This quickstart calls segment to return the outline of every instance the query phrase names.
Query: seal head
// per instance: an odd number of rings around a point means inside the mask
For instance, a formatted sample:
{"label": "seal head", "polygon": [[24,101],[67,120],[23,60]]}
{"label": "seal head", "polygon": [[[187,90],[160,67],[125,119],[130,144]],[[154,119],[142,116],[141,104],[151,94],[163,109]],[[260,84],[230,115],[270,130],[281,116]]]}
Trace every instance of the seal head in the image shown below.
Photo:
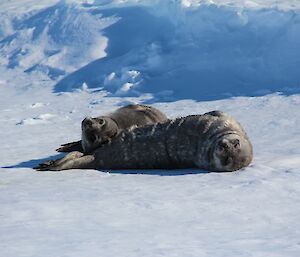
{"label": "seal head", "polygon": [[213,145],[211,145],[210,154],[210,160],[211,170],[218,171],[235,171],[247,166],[251,163],[253,157],[253,153],[252,146],[249,140],[245,136],[241,137],[239,134],[226,134],[215,141]]}
{"label": "seal head", "polygon": [[84,152],[88,153],[99,147],[101,145],[110,141],[112,137],[116,135],[118,132],[118,127],[115,121],[112,119],[108,117],[98,117],[96,118],[86,117],[82,122],[81,126],[82,130],[82,145]]}

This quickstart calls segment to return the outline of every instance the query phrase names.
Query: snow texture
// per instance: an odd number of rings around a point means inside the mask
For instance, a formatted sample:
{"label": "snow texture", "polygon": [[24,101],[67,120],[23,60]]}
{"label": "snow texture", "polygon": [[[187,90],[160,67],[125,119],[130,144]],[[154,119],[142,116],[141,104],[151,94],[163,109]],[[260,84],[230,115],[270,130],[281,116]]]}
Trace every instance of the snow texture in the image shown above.
{"label": "snow texture", "polygon": [[172,100],[190,98],[201,100],[219,99],[230,96],[250,96],[263,95],[280,91],[289,94],[299,92],[300,75],[298,68],[300,61],[300,54],[298,50],[300,42],[300,16],[297,4],[293,10],[291,4],[277,6],[270,2],[271,8],[254,8],[259,2],[252,2],[253,7],[242,7],[240,1],[235,5],[220,1],[208,4],[203,1],[158,1],[135,4],[135,0],[121,4],[116,1],[73,2],[61,1],[53,5],[12,16],[6,13],[2,15],[3,24],[0,30],[0,63],[10,69],[18,68],[28,73],[39,72],[45,74],[55,82],[54,92],[70,92],[81,87],[84,82],[89,88],[102,87],[113,95],[136,96],[142,93],[151,93],[159,100]]}
{"label": "snow texture", "polygon": [[[184,0],[180,1],[96,0],[79,1],[33,0],[14,1],[2,0],[0,4],[0,168],[0,257],[51,257],[55,256],[124,257],[156,256],[181,257],[226,257],[299,256],[300,248],[300,135],[299,131],[300,123],[300,5],[300,1],[252,0]],[[171,170],[119,171],[71,170],[63,172],[36,172],[31,168],[46,160],[63,156],[54,151],[60,144],[80,139],[80,122],[84,117],[108,113],[128,103],[151,103],[172,118],[215,110],[225,111],[237,119],[247,131],[254,147],[254,161],[249,167],[234,173],[210,173],[200,170]]]}

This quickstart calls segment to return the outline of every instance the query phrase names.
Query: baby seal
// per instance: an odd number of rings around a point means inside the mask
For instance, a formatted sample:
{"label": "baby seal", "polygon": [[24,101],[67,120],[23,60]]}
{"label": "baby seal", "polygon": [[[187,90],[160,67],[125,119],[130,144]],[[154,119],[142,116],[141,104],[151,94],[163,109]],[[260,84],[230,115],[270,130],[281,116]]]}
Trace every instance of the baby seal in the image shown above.
{"label": "baby seal", "polygon": [[193,115],[164,122],[136,128],[132,130],[124,130],[111,140],[110,144],[105,144],[95,150],[92,154],[86,155],[79,152],[73,152],[61,159],[54,161],[49,161],[36,167],[37,170],[54,170],[56,171],[68,169],[166,169],[189,168],[197,168],[212,171],[235,171],[240,169],[249,165],[253,157],[252,145],[246,133],[239,123],[227,114],[218,111],[214,111],[201,115]]}
{"label": "baby seal", "polygon": [[83,120],[81,126],[82,132],[81,141],[64,144],[56,150],[59,152],[63,152],[80,151],[86,153],[90,153],[101,145],[110,142],[110,140],[124,129],[132,127],[137,127],[155,123],[167,121],[167,118],[162,112],[155,108],[150,106],[135,104],[137,105],[130,105],[122,107],[118,109],[114,112],[109,115],[105,116],[100,116],[95,118],[87,117]]}

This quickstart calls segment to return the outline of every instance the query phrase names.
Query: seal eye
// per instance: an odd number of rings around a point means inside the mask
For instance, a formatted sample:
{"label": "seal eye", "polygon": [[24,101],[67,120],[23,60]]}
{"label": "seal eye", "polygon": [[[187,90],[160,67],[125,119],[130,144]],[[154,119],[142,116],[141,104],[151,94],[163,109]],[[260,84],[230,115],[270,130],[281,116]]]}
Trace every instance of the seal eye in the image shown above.
{"label": "seal eye", "polygon": [[99,125],[103,126],[106,122],[105,121],[103,118],[95,118]]}

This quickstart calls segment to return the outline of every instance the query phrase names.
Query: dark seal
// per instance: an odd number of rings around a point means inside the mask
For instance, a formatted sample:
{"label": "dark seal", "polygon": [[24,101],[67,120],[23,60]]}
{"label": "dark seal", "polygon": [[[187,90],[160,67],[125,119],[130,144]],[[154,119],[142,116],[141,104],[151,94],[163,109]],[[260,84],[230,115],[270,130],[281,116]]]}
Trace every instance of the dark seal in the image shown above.
{"label": "dark seal", "polygon": [[253,156],[252,145],[246,133],[239,123],[227,114],[218,111],[214,111],[201,115],[193,115],[177,119],[124,131],[118,135],[108,144],[104,144],[89,155],[85,155],[79,152],[73,152],[61,159],[54,161],[49,161],[36,167],[37,170],[53,170],[55,171],[69,169],[167,169],[190,168],[197,168],[212,171],[235,171],[247,166],[251,163]]}
{"label": "dark seal", "polygon": [[136,104],[122,107],[118,109],[114,112],[108,115],[104,116],[100,116],[95,118],[87,117],[83,120],[81,126],[82,132],[81,141],[72,142],[72,143],[63,144],[60,148],[56,149],[59,152],[65,152],[80,151],[85,153],[89,153],[93,151],[101,145],[110,142],[112,138],[119,134],[122,130],[127,128],[138,127],[150,124],[154,124],[159,122],[163,122],[167,121],[167,117],[162,112],[155,108],[150,106]]}

